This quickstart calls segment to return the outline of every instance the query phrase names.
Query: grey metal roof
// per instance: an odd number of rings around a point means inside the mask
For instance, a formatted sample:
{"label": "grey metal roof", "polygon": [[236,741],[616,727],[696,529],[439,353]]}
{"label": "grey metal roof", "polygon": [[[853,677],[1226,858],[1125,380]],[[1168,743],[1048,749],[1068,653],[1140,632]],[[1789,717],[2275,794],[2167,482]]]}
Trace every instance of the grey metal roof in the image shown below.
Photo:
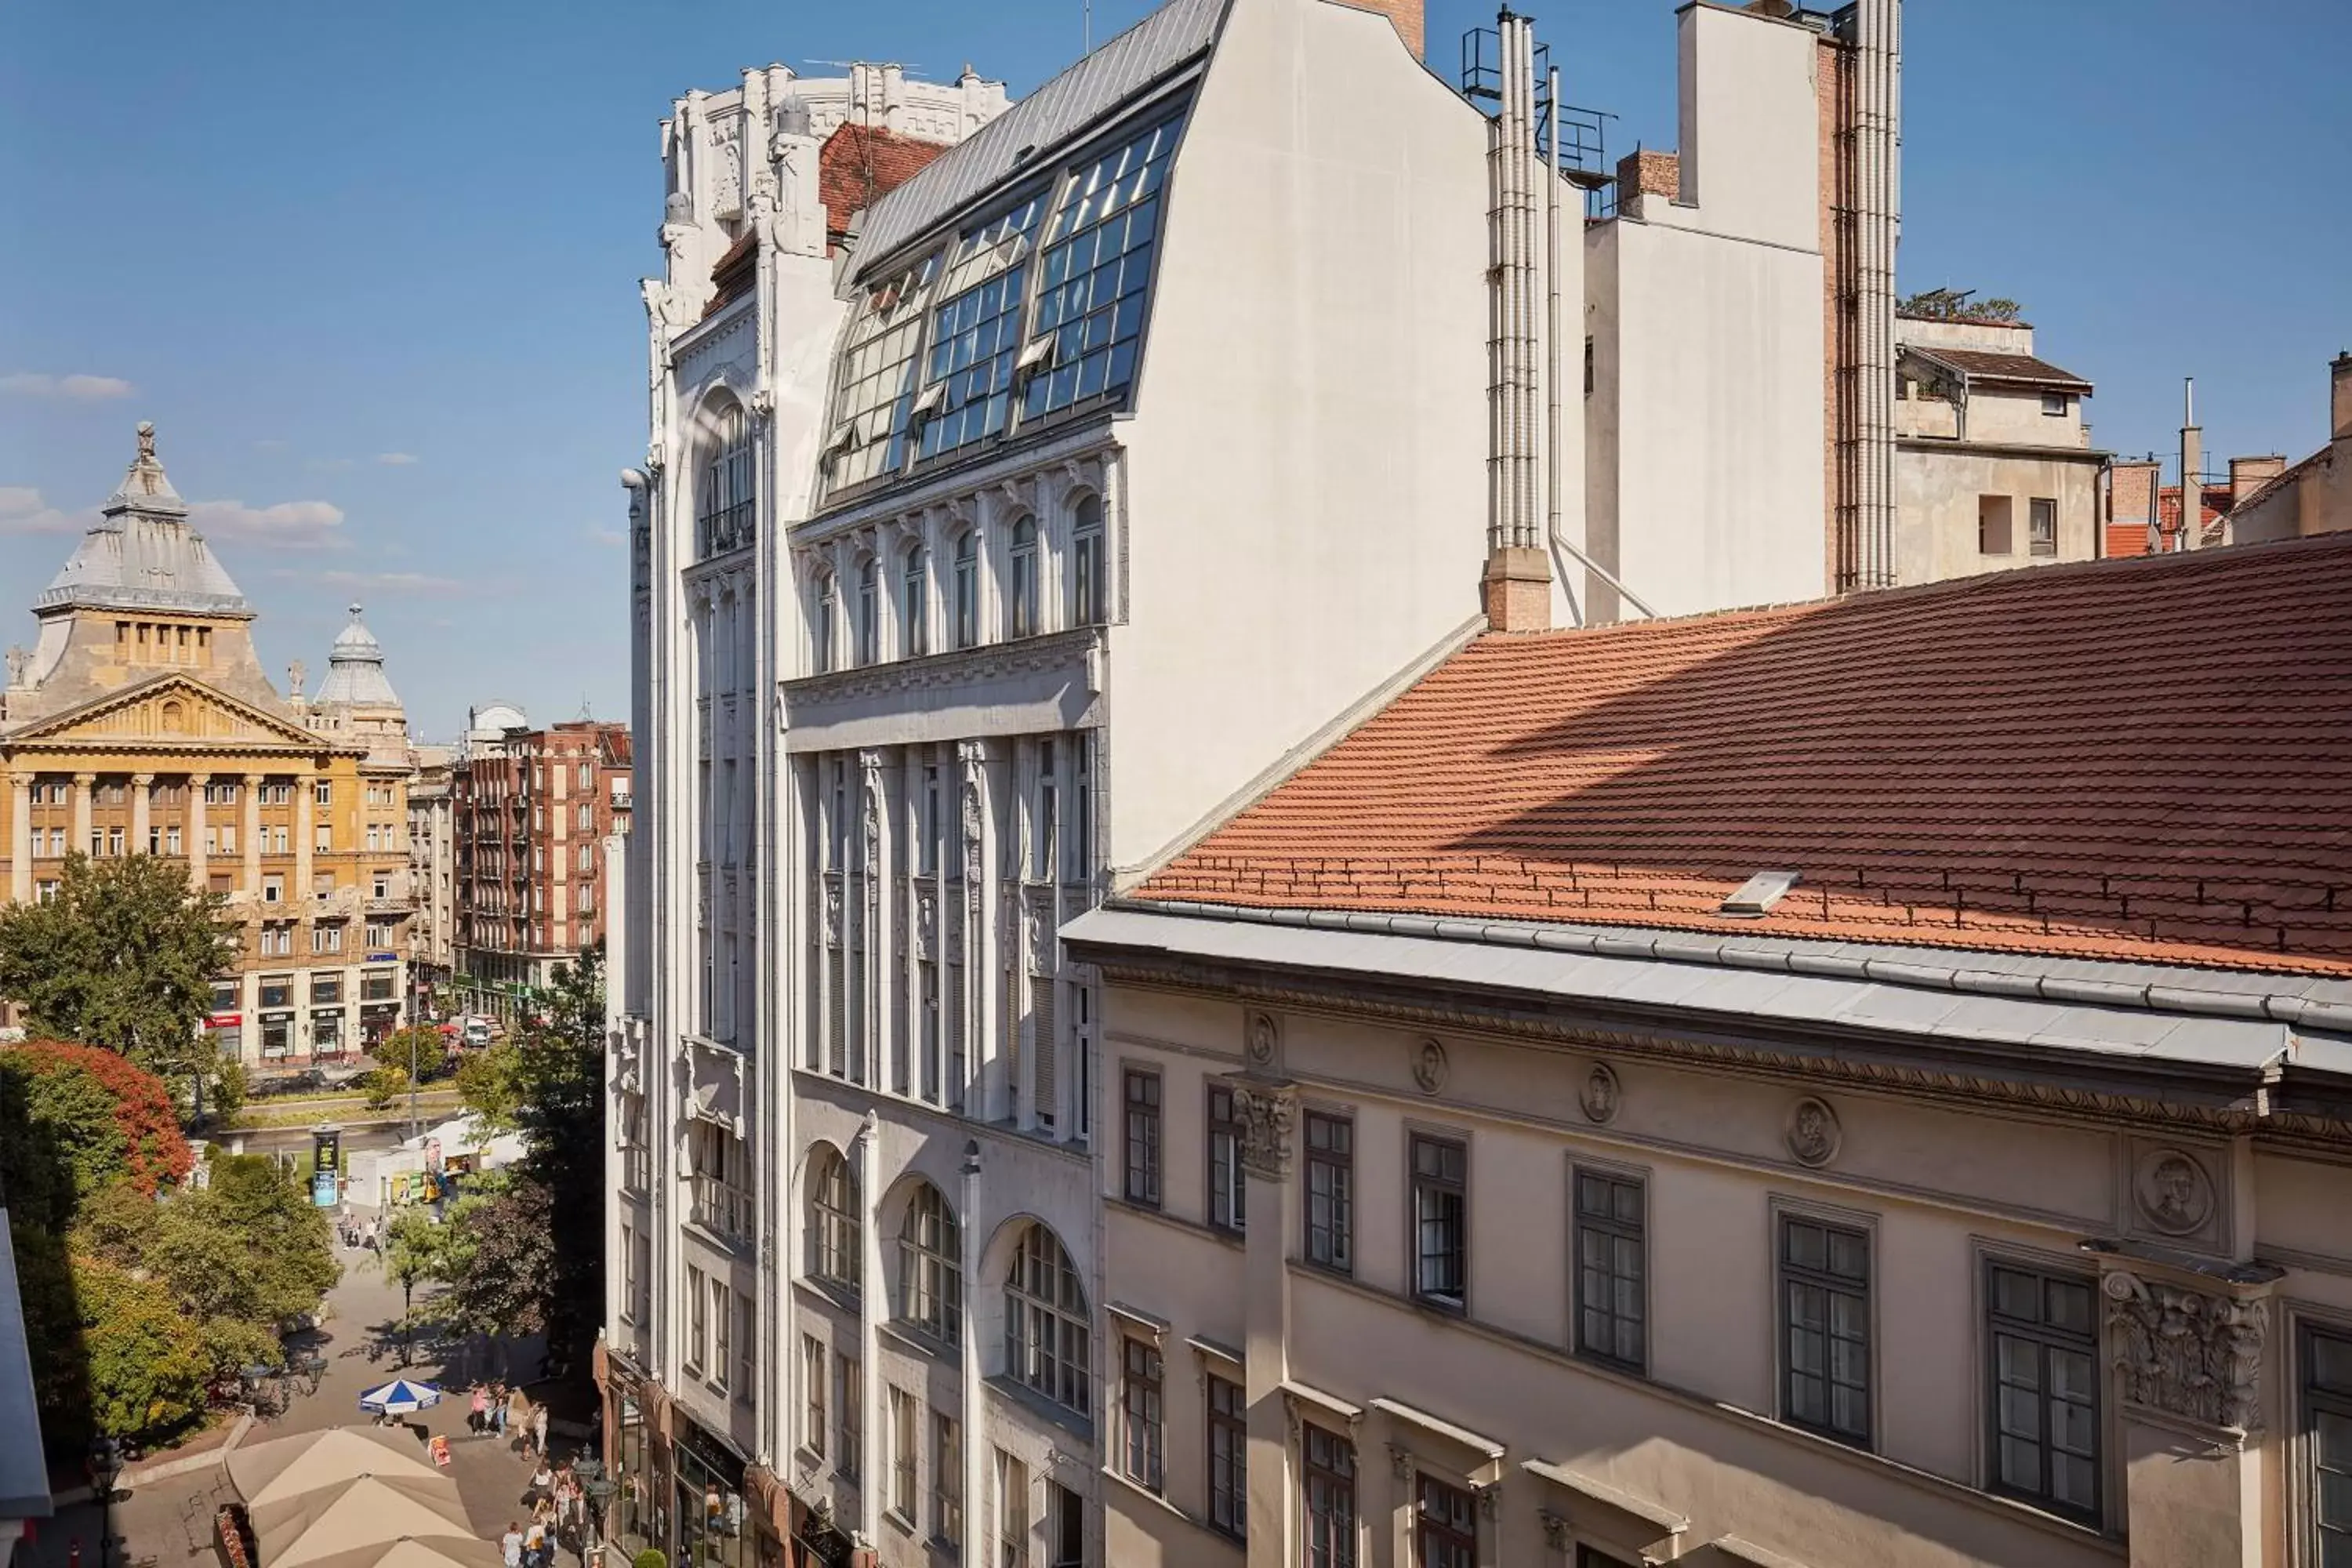
{"label": "grey metal roof", "polygon": [[317,706],[396,707],[401,703],[384,673],[383,647],[361,621],[362,606],[354,602],[350,607],[351,621],[334,641],[330,655],[330,668],[314,700]]}
{"label": "grey metal roof", "polygon": [[2271,975],[2229,975],[2146,967],[2138,984],[2065,973],[2066,960],[2047,960],[2042,974],[1967,970],[1973,955],[1872,948],[1867,958],[1825,951],[1847,944],[1689,938],[1684,933],[1368,916],[1153,904],[1099,907],[1061,928],[1064,939],[1095,948],[1438,984],[1468,992],[1511,992],[1575,1002],[1643,1005],[1796,1026],[1845,1025],[1932,1041],[2059,1049],[2117,1059],[2254,1072],[2288,1059],[2321,1070],[2341,1055],[2325,1038],[2298,1040],[2299,1028],[2352,1029],[2352,1006],[2343,982]]}
{"label": "grey metal roof", "polygon": [[139,449],[122,482],[101,510],[102,518],[35,602],[35,610],[85,607],[154,609],[248,615],[251,608],[239,589],[186,522],[187,506],[173,488],[155,454],[153,426],[139,426]]}
{"label": "grey metal roof", "polygon": [[1058,149],[1113,114],[1172,71],[1205,52],[1215,37],[1228,0],[1169,0],[1168,4],[1078,60],[876,203],[867,213],[858,240],[860,275],[1017,173],[1028,173]]}

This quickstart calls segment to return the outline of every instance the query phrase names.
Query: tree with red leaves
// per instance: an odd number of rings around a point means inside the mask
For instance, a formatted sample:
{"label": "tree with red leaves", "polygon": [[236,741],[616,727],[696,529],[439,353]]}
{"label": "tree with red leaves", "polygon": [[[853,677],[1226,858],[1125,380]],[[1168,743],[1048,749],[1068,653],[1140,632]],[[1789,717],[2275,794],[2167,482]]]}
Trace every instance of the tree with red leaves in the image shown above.
{"label": "tree with red leaves", "polygon": [[62,1234],[82,1202],[115,1181],[125,1181],[145,1196],[182,1180],[193,1166],[193,1153],[180,1129],[175,1107],[162,1079],[113,1052],[94,1047],[40,1041],[0,1047],[0,1123],[12,1131],[0,1143],[0,1177],[16,1215]]}

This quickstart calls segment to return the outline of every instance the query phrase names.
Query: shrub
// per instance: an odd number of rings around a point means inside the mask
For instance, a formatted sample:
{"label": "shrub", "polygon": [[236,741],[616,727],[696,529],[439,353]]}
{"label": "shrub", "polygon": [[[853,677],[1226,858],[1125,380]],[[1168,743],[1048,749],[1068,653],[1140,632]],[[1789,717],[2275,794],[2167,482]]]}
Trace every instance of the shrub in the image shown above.
{"label": "shrub", "polygon": [[667,1568],[667,1557],[660,1550],[648,1548],[638,1552],[634,1560],[632,1568]]}

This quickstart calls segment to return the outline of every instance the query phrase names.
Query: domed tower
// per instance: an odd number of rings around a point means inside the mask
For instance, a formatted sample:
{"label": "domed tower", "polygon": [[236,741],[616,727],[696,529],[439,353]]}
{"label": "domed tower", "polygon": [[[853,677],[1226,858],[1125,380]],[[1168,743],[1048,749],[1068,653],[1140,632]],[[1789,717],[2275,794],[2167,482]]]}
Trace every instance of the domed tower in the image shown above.
{"label": "domed tower", "polygon": [[331,647],[329,671],[311,703],[312,725],[372,745],[404,747],[407,740],[404,708],[384,673],[383,647],[362,622],[362,605],[355,602],[349,606],[350,620]]}

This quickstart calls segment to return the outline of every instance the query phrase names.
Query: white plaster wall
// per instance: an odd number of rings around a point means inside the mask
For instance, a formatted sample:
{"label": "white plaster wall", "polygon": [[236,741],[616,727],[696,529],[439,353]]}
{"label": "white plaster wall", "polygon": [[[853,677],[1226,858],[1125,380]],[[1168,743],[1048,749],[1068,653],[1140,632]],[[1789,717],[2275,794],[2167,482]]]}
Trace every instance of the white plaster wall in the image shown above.
{"label": "white plaster wall", "polygon": [[1590,521],[1597,552],[1628,587],[1662,616],[1814,598],[1821,593],[1823,468],[1822,260],[1817,252],[1722,237],[1693,228],[1621,218],[1588,233],[1597,380],[1588,430]]}
{"label": "white plaster wall", "polygon": [[1236,0],[1177,158],[1135,417],[1128,426],[1129,623],[1112,629],[1111,857],[1119,868],[1138,866],[1307,737],[1476,613],[1485,545],[1485,129],[1481,118],[1412,59],[1384,16],[1309,0]]}
{"label": "white plaster wall", "polygon": [[[2042,458],[1973,451],[1964,447],[1927,449],[1906,446],[1896,450],[1896,568],[1900,584],[1926,583],[1979,573],[2096,558],[2098,546],[2097,496],[2098,461],[2085,457]],[[1979,550],[1979,498],[1987,494],[2011,497],[2011,551],[2005,554],[1986,554]],[[2040,496],[2058,501],[2057,554],[2034,556],[2029,550],[2030,500]]]}
{"label": "white plaster wall", "polygon": [[[1696,223],[1715,234],[1818,252],[1820,109],[1813,80],[1819,35],[1801,25],[1703,2],[1682,8],[1677,19],[1681,188],[1676,208],[1697,207]],[[1685,221],[1678,212],[1664,221]]]}
{"label": "white plaster wall", "polygon": [[2069,393],[2063,416],[2044,413],[2040,391],[1995,391],[1978,384],[1969,399],[1967,436],[1971,441],[2012,443],[2080,449],[2087,445],[2088,434],[2084,423],[2082,399]]}

